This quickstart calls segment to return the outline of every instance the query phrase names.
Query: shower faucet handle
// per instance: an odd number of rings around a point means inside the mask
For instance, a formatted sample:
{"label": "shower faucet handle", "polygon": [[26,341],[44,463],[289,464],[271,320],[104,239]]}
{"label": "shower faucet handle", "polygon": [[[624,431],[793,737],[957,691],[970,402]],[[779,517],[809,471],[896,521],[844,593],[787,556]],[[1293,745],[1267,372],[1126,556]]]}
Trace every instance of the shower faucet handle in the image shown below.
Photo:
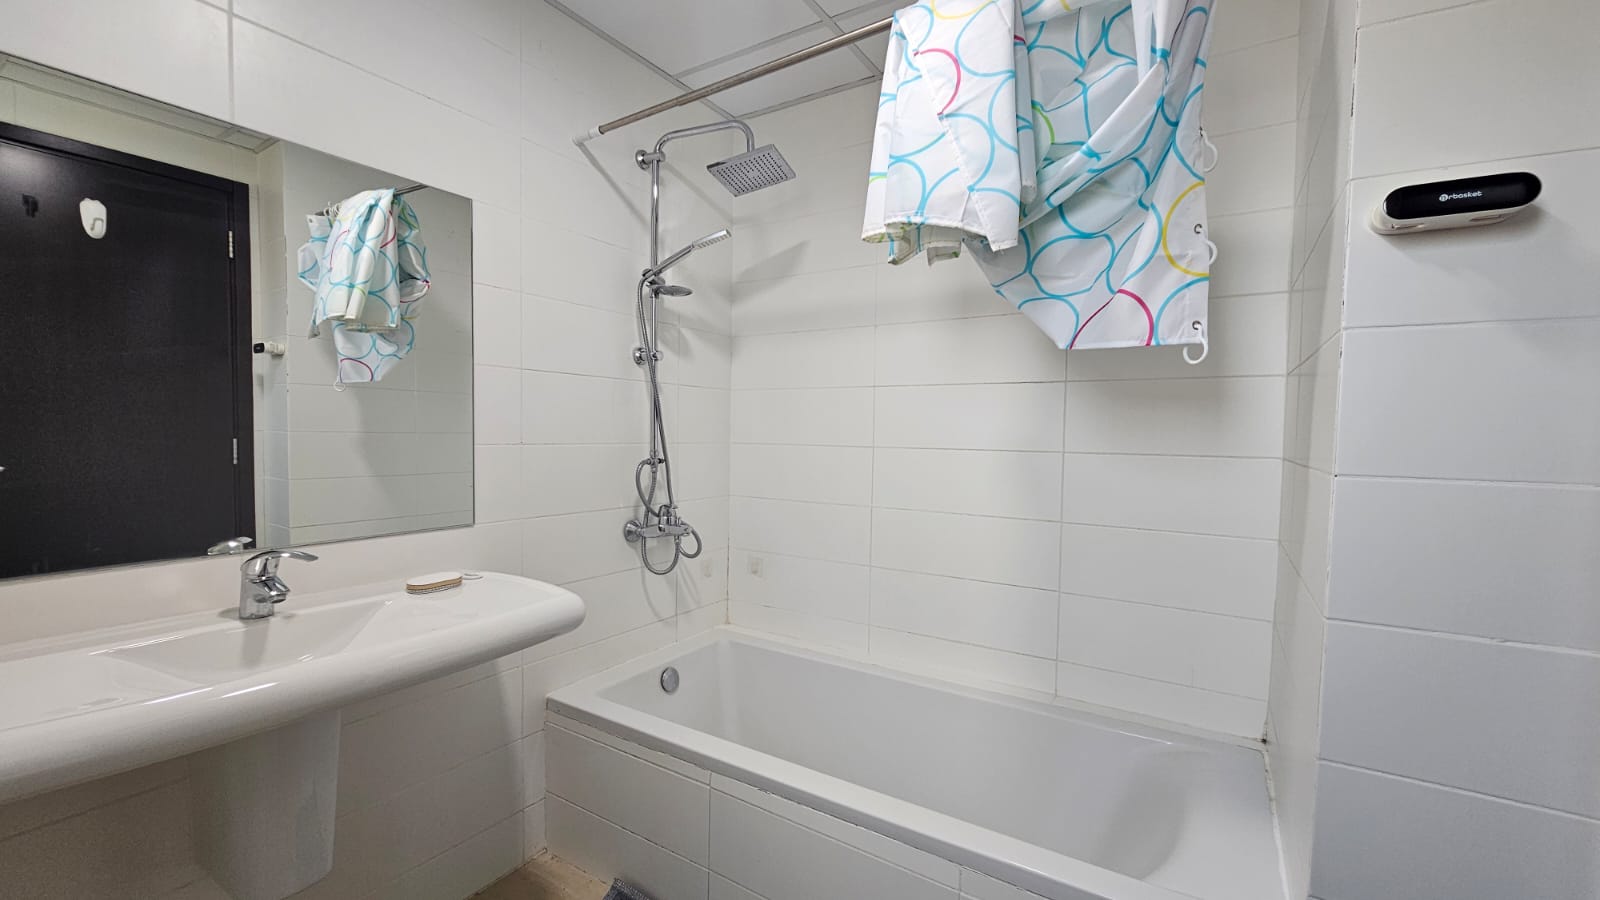
{"label": "shower faucet handle", "polygon": [[[630,543],[667,537],[680,538],[694,533],[694,529],[678,515],[675,507],[664,504],[652,514],[649,510],[639,519],[632,520],[624,524],[624,539]],[[655,520],[652,524],[645,524],[653,516]]]}

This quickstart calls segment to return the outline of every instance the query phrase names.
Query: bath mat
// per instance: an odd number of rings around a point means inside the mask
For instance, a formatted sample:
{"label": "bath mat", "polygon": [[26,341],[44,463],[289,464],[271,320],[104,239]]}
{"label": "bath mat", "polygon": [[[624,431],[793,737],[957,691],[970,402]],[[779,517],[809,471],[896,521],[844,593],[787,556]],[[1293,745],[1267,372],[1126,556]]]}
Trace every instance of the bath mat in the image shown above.
{"label": "bath mat", "polygon": [[620,879],[615,879],[603,900],[652,900],[648,896],[638,889],[624,882]]}

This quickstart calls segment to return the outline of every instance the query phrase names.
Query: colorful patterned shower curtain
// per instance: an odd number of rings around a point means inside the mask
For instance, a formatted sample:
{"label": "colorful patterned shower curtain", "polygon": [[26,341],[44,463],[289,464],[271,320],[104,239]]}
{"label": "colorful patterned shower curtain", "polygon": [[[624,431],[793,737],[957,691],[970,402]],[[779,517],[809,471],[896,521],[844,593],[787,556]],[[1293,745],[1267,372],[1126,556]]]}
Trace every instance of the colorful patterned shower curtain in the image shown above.
{"label": "colorful patterned shower curtain", "polygon": [[1204,343],[1209,267],[1216,251],[1206,236],[1204,147],[1200,118],[1212,0],[1091,0],[1071,6],[1064,0],[923,0],[896,13],[880,100],[863,238],[887,243],[892,264],[926,254],[931,263],[969,248],[996,291],[1019,308],[1063,349]]}
{"label": "colorful patterned shower curtain", "polygon": [[415,348],[415,322],[431,284],[419,219],[407,200],[392,189],[363,191],[337,204],[336,215],[316,214],[306,217],[311,239],[299,249],[299,279],[315,293],[308,336],[318,337],[324,322],[331,323],[337,356],[336,384],[378,382]]}

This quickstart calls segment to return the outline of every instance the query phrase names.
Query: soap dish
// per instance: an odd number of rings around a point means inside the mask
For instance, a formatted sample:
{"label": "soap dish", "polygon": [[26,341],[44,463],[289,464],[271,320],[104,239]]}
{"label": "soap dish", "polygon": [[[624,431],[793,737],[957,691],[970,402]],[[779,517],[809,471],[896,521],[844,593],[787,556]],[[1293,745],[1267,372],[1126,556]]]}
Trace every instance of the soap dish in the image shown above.
{"label": "soap dish", "polygon": [[463,572],[445,571],[426,574],[409,578],[405,585],[406,591],[411,594],[429,594],[443,591],[458,587],[463,583]]}

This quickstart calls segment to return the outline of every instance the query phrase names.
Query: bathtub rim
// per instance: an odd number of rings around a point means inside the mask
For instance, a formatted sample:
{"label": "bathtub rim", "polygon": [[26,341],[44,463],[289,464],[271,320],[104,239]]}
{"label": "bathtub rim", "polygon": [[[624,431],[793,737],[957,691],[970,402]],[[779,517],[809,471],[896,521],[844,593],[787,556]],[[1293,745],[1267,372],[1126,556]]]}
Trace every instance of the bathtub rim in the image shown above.
{"label": "bathtub rim", "polygon": [[778,639],[731,626],[722,626],[624,662],[549,693],[546,699],[547,712],[801,805],[1052,900],[1194,900],[1193,896],[1129,876],[883,793],[601,697],[601,690],[723,641],[743,643],[863,673],[1142,737],[1214,750],[1220,745],[1260,757],[1265,778],[1265,755],[1261,745],[1233,736],[1211,734],[1178,726],[1155,725],[1057,703],[1045,702],[861,660],[802,642]]}

